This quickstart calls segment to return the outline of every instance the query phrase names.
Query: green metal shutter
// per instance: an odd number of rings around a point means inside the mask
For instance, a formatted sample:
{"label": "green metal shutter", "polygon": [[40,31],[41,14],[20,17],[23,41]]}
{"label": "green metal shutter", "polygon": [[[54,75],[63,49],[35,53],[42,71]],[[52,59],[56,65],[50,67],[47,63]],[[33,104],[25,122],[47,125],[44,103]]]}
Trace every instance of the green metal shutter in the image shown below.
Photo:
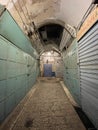
{"label": "green metal shutter", "polygon": [[97,128],[98,128],[98,21],[85,35],[78,43],[78,50],[79,60],[80,76],[80,81],[81,97],[81,104],[83,109],[88,116]]}

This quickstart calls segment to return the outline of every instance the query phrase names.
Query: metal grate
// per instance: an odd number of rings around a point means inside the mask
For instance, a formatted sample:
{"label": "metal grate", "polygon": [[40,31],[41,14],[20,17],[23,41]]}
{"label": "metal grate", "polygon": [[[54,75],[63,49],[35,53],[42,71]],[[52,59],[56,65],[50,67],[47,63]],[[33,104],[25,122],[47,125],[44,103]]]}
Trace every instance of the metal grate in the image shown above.
{"label": "metal grate", "polygon": [[98,21],[87,33],[78,43],[78,50],[79,60],[80,76],[80,81],[81,97],[81,104],[83,109],[88,116],[97,128],[98,128]]}

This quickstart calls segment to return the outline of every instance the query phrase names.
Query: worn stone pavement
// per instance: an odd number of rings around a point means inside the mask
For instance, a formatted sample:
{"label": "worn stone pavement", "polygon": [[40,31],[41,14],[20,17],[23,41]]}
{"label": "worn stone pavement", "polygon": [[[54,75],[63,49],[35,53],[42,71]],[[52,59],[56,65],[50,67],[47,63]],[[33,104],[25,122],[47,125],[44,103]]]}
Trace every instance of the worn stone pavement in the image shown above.
{"label": "worn stone pavement", "polygon": [[36,90],[35,91],[29,99],[24,106],[23,110],[21,112],[18,116],[18,117],[14,122],[11,127],[10,130],[85,130],[85,129],[79,118],[71,104],[68,99],[62,87],[59,82],[60,81],[54,80],[56,79],[52,80],[48,79],[50,80],[39,80],[39,84],[36,86]]}

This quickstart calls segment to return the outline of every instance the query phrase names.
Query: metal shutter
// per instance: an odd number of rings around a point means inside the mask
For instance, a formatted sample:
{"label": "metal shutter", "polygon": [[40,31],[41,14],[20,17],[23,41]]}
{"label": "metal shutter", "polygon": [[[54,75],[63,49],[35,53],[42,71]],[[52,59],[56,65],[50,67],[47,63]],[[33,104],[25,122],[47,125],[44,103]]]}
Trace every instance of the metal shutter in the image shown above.
{"label": "metal shutter", "polygon": [[88,116],[97,128],[98,128],[98,21],[85,35],[78,43],[78,50],[79,60],[80,76],[80,81],[81,97],[81,104],[83,109]]}

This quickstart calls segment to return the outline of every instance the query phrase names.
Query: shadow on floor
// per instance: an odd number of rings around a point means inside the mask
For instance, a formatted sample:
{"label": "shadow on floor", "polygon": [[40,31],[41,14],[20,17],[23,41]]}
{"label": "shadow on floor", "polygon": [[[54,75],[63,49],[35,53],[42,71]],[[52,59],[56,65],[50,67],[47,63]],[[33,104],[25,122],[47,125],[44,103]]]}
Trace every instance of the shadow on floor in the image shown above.
{"label": "shadow on floor", "polygon": [[83,123],[87,130],[97,130],[89,119],[86,115],[82,110],[81,108],[74,106],[74,108],[76,111],[78,115]]}

